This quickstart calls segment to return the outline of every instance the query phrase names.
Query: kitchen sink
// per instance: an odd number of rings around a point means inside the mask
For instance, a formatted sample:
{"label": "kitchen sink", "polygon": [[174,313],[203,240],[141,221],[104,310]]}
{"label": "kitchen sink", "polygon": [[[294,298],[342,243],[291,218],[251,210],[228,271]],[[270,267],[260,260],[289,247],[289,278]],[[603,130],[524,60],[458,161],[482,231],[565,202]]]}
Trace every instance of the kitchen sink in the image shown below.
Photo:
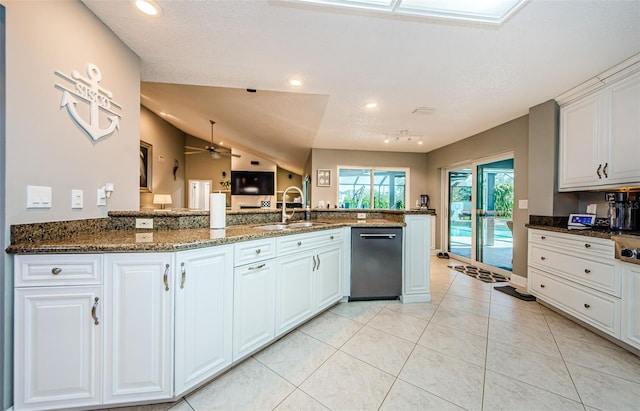
{"label": "kitchen sink", "polygon": [[297,222],[285,224],[274,224],[258,226],[255,228],[263,230],[281,230],[299,228],[311,227],[324,224],[319,222],[310,222],[306,221],[304,222]]}

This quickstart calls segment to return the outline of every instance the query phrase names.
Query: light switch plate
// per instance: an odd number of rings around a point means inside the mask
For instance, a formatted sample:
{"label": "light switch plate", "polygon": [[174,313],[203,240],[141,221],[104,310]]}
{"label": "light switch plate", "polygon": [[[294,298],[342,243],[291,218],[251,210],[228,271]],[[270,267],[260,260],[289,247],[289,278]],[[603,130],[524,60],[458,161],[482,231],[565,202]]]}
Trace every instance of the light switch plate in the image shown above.
{"label": "light switch plate", "polygon": [[52,208],[52,188],[44,186],[27,186],[27,208]]}
{"label": "light switch plate", "polygon": [[82,209],[83,207],[83,190],[77,189],[72,189],[71,192],[71,208],[74,209]]}
{"label": "light switch plate", "polygon": [[524,199],[526,200],[518,200],[518,208],[521,209],[528,209],[528,200]]}

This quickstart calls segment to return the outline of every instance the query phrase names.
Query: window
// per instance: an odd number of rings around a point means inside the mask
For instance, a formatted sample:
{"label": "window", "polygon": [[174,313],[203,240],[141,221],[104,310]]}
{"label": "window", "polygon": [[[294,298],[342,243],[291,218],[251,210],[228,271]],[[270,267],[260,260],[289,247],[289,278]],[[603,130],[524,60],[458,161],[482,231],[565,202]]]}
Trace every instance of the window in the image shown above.
{"label": "window", "polygon": [[408,186],[409,169],[387,169],[365,168],[338,167],[339,182],[338,203],[340,208],[389,209],[405,209]]}

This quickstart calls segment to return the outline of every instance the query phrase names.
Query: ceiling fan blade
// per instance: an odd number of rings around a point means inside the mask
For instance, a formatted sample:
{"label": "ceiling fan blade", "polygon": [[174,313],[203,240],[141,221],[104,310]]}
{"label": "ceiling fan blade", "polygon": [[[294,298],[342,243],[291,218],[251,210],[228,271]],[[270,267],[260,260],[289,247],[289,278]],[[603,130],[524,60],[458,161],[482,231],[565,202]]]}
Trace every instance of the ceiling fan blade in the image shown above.
{"label": "ceiling fan blade", "polygon": [[206,147],[205,149],[201,148],[188,146],[184,146],[185,149],[196,150],[203,151],[207,151]]}
{"label": "ceiling fan blade", "polygon": [[197,152],[184,152],[185,155],[198,154],[202,154],[206,152],[204,151],[199,151]]}

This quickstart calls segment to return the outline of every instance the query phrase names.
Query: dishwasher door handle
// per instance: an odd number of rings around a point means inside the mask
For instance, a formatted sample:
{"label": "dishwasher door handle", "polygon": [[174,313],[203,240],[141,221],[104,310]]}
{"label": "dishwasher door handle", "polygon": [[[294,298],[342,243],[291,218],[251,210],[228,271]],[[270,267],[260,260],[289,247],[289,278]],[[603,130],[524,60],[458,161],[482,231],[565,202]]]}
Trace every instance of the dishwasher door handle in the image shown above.
{"label": "dishwasher door handle", "polygon": [[367,234],[360,234],[360,237],[363,238],[377,238],[390,239],[394,239],[396,236],[396,234],[382,234],[371,233]]}

